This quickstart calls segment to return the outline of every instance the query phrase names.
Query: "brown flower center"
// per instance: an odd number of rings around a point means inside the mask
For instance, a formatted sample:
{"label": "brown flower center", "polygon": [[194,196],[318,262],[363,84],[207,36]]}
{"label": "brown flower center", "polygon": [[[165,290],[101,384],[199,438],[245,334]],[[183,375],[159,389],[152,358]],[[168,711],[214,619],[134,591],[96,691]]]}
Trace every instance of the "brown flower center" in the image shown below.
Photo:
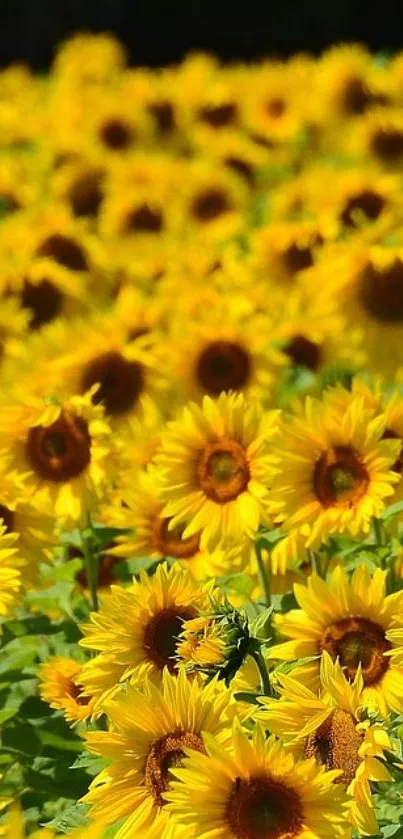
{"label": "brown flower center", "polygon": [[356,617],[348,617],[328,626],[325,630],[319,645],[320,652],[326,650],[335,661],[338,657],[341,665],[345,669],[347,678],[353,680],[360,664],[365,686],[375,684],[381,680],[389,665],[389,658],[383,654],[392,647],[386,637],[382,627],[366,618]]}
{"label": "brown flower center", "polygon": [[163,135],[171,133],[175,127],[175,116],[173,104],[167,100],[162,100],[148,105],[148,110],[149,112],[155,120],[157,128],[159,134]]}
{"label": "brown flower center", "polygon": [[164,224],[163,216],[160,211],[144,203],[130,212],[125,218],[122,232],[125,234],[145,232],[148,233],[158,233],[162,231]]}
{"label": "brown flower center", "polygon": [[229,200],[226,194],[218,188],[209,188],[197,195],[192,204],[192,214],[201,222],[209,222],[228,212],[231,208]]}
{"label": "brown flower center", "polygon": [[403,261],[397,257],[390,266],[383,269],[377,269],[371,263],[364,269],[359,280],[358,292],[360,301],[369,314],[378,320],[388,323],[399,322],[403,321]]}
{"label": "brown flower center", "polygon": [[309,339],[302,335],[297,335],[289,341],[283,349],[286,354],[292,361],[296,365],[305,367],[314,372],[318,370],[321,360],[321,351],[320,347]]}
{"label": "brown flower center", "polygon": [[134,133],[130,126],[123,121],[117,118],[113,119],[110,119],[102,125],[99,133],[101,141],[110,149],[114,151],[118,151],[126,149],[130,146],[134,138]]}
{"label": "brown flower center", "polygon": [[383,161],[388,164],[394,164],[399,162],[403,152],[403,132],[396,128],[379,128],[372,137],[371,146],[373,153]]}
{"label": "brown flower center", "polygon": [[53,320],[60,314],[63,304],[63,297],[62,293],[53,283],[46,279],[41,280],[39,283],[33,283],[25,278],[23,289],[21,295],[21,307],[32,310],[32,316],[29,325],[31,329],[35,330],[39,328],[44,324]]}
{"label": "brown flower center", "polygon": [[340,215],[340,220],[345,226],[355,228],[357,227],[357,218],[361,212],[369,221],[375,221],[379,216],[385,205],[385,199],[372,189],[366,189],[349,199],[345,207]]}
{"label": "brown flower center", "polygon": [[165,735],[153,744],[147,756],[145,767],[145,785],[159,807],[165,806],[165,801],[162,794],[167,791],[170,781],[174,779],[170,774],[170,769],[180,767],[185,756],[184,748],[194,749],[199,752],[205,753],[203,742],[199,734],[191,732],[176,731]]}
{"label": "brown flower center", "polygon": [[236,778],[225,809],[225,818],[235,839],[290,839],[299,835],[303,820],[303,814],[300,797],[294,790],[268,776],[263,776],[247,779]]}
{"label": "brown flower center", "polygon": [[286,103],[283,99],[279,98],[273,98],[266,103],[266,108],[267,112],[272,118],[276,119],[282,117],[286,110]]}
{"label": "brown flower center", "polygon": [[287,273],[293,276],[300,271],[309,268],[314,264],[312,252],[310,247],[299,246],[295,243],[293,243],[284,251],[283,258],[284,266]]}
{"label": "brown flower center", "polygon": [[61,483],[77,477],[83,472],[90,462],[91,456],[91,439],[86,421],[82,418],[71,414],[63,410],[58,419],[49,426],[35,426],[29,429],[26,444],[26,455],[34,471],[43,479]]}
{"label": "brown flower center", "polygon": [[254,171],[253,166],[244,159],[233,155],[229,155],[224,161],[225,165],[237,173],[251,185],[253,185],[255,179],[255,175]]}
{"label": "brown flower center", "polygon": [[98,214],[103,198],[103,190],[102,186],[104,177],[103,171],[93,171],[84,174],[77,178],[70,188],[68,198],[73,212],[76,217],[90,217],[95,218]]}
{"label": "brown flower center", "polygon": [[199,459],[197,466],[198,483],[204,494],[218,504],[224,504],[236,498],[246,489],[250,478],[250,470],[246,453],[240,444],[233,440],[222,440],[207,444]]}
{"label": "brown flower center", "polygon": [[325,765],[328,770],[337,769],[342,770],[342,775],[337,779],[337,783],[342,783],[347,786],[354,778],[361,760],[358,753],[364,738],[364,734],[357,731],[354,717],[344,710],[336,708],[328,717],[321,726],[305,740],[305,756],[310,757],[314,756],[319,763]]}
{"label": "brown flower center", "polygon": [[176,663],[175,658],[179,635],[183,630],[183,625],[184,621],[192,619],[196,616],[196,612],[192,607],[179,606],[164,609],[151,618],[144,630],[143,645],[147,658],[155,664],[157,668],[161,670],[166,666],[171,673],[176,672]]}
{"label": "brown flower center", "polygon": [[84,370],[81,383],[81,389],[83,393],[96,384],[100,384],[99,388],[93,395],[92,400],[94,404],[103,403],[108,414],[121,414],[133,408],[144,388],[144,378],[142,365],[135,361],[130,361],[124,358],[117,352],[112,351],[103,354],[91,361]]}
{"label": "brown flower center", "polygon": [[186,539],[182,539],[182,534],[185,529],[185,525],[179,525],[170,531],[168,527],[170,519],[162,518],[158,516],[154,520],[152,539],[153,547],[163,556],[167,556],[182,559],[189,559],[195,556],[199,552],[200,546],[199,547],[200,537],[198,533]]}
{"label": "brown flower center", "polygon": [[0,518],[3,519],[3,525],[6,529],[6,533],[14,532],[14,522],[15,516],[14,511],[10,510],[7,506],[0,504]]}
{"label": "brown flower center", "polygon": [[250,356],[244,348],[235,342],[227,341],[214,341],[201,352],[196,365],[196,377],[203,390],[211,395],[218,396],[222,391],[239,390],[248,383],[251,372],[251,363]]}
{"label": "brown flower center", "polygon": [[83,706],[88,705],[90,701],[90,697],[86,696],[82,696],[82,690],[83,690],[82,686],[76,684],[73,680],[69,680],[66,691],[69,696],[79,705]]}
{"label": "brown flower center", "polygon": [[357,115],[363,114],[368,108],[372,101],[372,97],[368,88],[363,80],[359,78],[350,78],[346,84],[343,94],[343,103],[346,114]]}
{"label": "brown flower center", "polygon": [[323,506],[328,507],[337,505],[350,506],[357,503],[365,494],[369,485],[370,478],[366,468],[351,447],[336,446],[322,455],[315,465],[313,479],[313,487],[316,496]]}
{"label": "brown flower center", "polygon": [[215,128],[219,128],[236,122],[238,115],[238,109],[236,104],[232,102],[229,102],[214,106],[204,106],[199,112],[200,119],[204,122]]}
{"label": "brown flower center", "polygon": [[85,252],[81,245],[69,237],[57,233],[51,235],[45,239],[36,251],[36,255],[40,257],[47,257],[52,259],[59,264],[73,271],[86,271],[89,267]]}

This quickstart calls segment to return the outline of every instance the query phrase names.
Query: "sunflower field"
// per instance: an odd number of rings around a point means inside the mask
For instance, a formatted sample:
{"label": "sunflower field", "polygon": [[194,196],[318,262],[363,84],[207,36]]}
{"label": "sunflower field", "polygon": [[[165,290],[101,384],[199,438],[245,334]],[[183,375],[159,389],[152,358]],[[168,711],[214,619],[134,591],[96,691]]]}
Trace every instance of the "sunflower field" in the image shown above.
{"label": "sunflower field", "polygon": [[112,36],[82,34],[61,45],[49,75],[35,75],[19,64],[0,71],[0,836],[7,839],[339,839],[403,837],[403,55],[370,54],[363,46],[340,45],[322,54],[223,66],[211,54],[191,53],[179,65],[156,70],[129,67],[123,48]]}

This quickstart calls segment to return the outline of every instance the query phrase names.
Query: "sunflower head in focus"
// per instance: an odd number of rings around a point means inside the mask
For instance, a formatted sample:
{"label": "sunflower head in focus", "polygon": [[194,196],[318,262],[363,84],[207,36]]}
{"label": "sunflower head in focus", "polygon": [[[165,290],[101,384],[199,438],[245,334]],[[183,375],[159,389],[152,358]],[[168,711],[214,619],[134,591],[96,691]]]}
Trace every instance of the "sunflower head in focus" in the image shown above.
{"label": "sunflower head in focus", "polygon": [[256,403],[247,404],[242,394],[223,394],[216,401],[205,396],[201,406],[191,403],[185,408],[181,418],[172,422],[168,427],[155,458],[159,496],[165,503],[162,514],[170,519],[169,530],[180,524],[186,525],[182,538],[186,539],[200,532],[200,546],[212,550],[221,545],[228,545],[244,536],[254,537],[266,514],[268,492],[267,488],[268,446],[278,421],[278,412],[270,412],[263,417]]}
{"label": "sunflower head in focus", "polygon": [[221,744],[229,737],[229,725],[234,706],[229,691],[214,681],[202,688],[196,680],[190,682],[183,672],[175,678],[166,671],[159,689],[146,679],[142,691],[135,687],[129,687],[126,694],[107,704],[106,710],[111,726],[110,731],[87,733],[87,743],[90,750],[99,755],[109,756],[110,765],[91,785],[83,801],[91,805],[90,815],[101,819],[107,824],[122,818],[126,819],[117,834],[117,839],[131,834],[151,837],[170,836],[173,829],[172,817],[165,806],[165,797],[172,778],[171,769],[180,766],[188,750],[204,753],[203,732],[213,733]]}
{"label": "sunflower head in focus", "polygon": [[381,514],[387,498],[393,495],[395,483],[400,479],[392,467],[400,454],[400,441],[384,439],[385,421],[383,415],[375,416],[373,411],[365,407],[363,399],[353,395],[343,415],[324,402],[308,397],[300,411],[284,420],[273,460],[273,473],[271,483],[271,498],[272,512],[287,531],[300,530],[308,548],[317,547],[333,533],[348,533],[354,537],[368,532],[373,518]]}
{"label": "sunflower head in focus", "polygon": [[[152,577],[141,571],[139,580],[127,589],[117,586],[112,586],[109,593],[103,600],[100,612],[91,614],[91,621],[83,627],[83,638],[79,645],[97,652],[97,657],[92,661],[101,674],[106,664],[105,688],[110,688],[109,663],[111,656],[117,665],[124,666],[120,681],[130,680],[134,683],[147,677],[159,684],[165,669],[172,673],[177,673],[176,649],[184,621],[198,616],[209,608],[211,584],[201,588],[188,571],[176,563],[169,569],[167,564],[160,564]],[[125,614],[125,622],[122,628],[122,614]]]}
{"label": "sunflower head in focus", "polygon": [[295,760],[273,736],[266,739],[262,728],[257,725],[250,740],[237,723],[233,725],[231,750],[225,749],[215,737],[206,733],[204,737],[205,750],[189,754],[182,767],[171,770],[176,779],[166,794],[169,810],[180,825],[182,821],[195,830],[202,839],[207,839],[212,830],[216,839],[255,839],[259,837],[272,837],[276,839],[302,839],[307,836],[344,837],[348,831],[346,816],[346,796],[341,786],[333,784],[339,773],[317,766],[314,760]]}
{"label": "sunflower head in focus", "polygon": [[305,585],[295,584],[294,591],[300,610],[292,610],[278,620],[281,633],[292,640],[274,646],[269,653],[270,658],[290,661],[311,656],[318,658],[310,664],[301,665],[294,671],[297,678],[301,678],[305,684],[315,690],[319,687],[320,656],[326,651],[334,661],[338,658],[348,680],[352,682],[360,668],[363,680],[363,689],[360,695],[361,704],[386,718],[389,710],[399,713],[402,706],[402,633],[401,624],[402,592],[386,595],[386,573],[378,568],[371,577],[366,566],[356,568],[350,582],[345,572],[339,565],[333,572],[326,583],[313,573]]}
{"label": "sunflower head in focus", "polygon": [[363,677],[360,667],[356,672],[353,682],[348,682],[344,674],[339,660],[333,661],[327,652],[323,650],[320,673],[321,691],[318,696],[292,676],[278,674],[278,689],[280,693],[280,700],[261,698],[262,710],[254,716],[268,726],[269,730],[292,744],[293,751],[300,756],[313,757],[328,769],[339,769],[342,773],[336,781],[344,785],[353,797],[350,806],[350,819],[354,827],[365,835],[377,834],[379,829],[375,815],[370,781],[389,781],[391,777],[383,762],[385,758],[384,751],[394,749],[387,733],[381,725],[366,718],[362,706]]}

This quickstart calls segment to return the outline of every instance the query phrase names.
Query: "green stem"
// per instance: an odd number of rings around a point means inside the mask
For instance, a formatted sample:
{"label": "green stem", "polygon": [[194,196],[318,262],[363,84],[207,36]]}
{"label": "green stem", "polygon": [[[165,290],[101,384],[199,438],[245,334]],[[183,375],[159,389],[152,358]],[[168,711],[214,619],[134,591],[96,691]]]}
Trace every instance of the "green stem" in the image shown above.
{"label": "green stem", "polygon": [[258,541],[255,545],[255,549],[258,567],[259,575],[261,583],[263,589],[265,602],[267,607],[271,607],[271,595],[270,578],[270,574],[268,573],[264,563],[260,547]]}
{"label": "green stem", "polygon": [[92,540],[88,539],[84,532],[82,535],[82,545],[91,597],[93,611],[98,611],[99,606],[98,595],[97,591],[98,587],[99,560],[98,555],[93,551]]}
{"label": "green stem", "polygon": [[322,577],[321,567],[319,558],[314,551],[308,551],[309,555],[313,572],[315,572],[318,576]]}
{"label": "green stem", "polygon": [[373,529],[375,541],[378,546],[382,546],[384,543],[383,532],[383,528],[382,524],[380,520],[374,517],[373,522]]}
{"label": "green stem", "polygon": [[272,690],[269,676],[265,661],[261,651],[252,651],[251,655],[255,662],[258,668],[261,682],[262,695],[268,696],[272,696]]}

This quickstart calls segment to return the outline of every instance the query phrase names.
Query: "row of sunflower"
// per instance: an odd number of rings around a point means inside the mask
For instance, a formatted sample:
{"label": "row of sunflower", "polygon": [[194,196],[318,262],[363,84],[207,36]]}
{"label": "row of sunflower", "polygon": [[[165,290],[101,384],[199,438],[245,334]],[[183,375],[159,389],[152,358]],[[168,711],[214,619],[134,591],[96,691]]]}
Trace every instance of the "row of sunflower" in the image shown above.
{"label": "row of sunflower", "polygon": [[40,77],[17,65],[0,72],[0,698],[0,835],[10,839],[256,839],[319,839],[403,836],[403,350],[403,56],[371,55],[362,46],[337,46],[315,59],[308,55],[224,67],[212,56],[191,53],[179,66],[156,70],[128,67],[123,48],[109,35],[79,35],[59,48],[50,74]]}

